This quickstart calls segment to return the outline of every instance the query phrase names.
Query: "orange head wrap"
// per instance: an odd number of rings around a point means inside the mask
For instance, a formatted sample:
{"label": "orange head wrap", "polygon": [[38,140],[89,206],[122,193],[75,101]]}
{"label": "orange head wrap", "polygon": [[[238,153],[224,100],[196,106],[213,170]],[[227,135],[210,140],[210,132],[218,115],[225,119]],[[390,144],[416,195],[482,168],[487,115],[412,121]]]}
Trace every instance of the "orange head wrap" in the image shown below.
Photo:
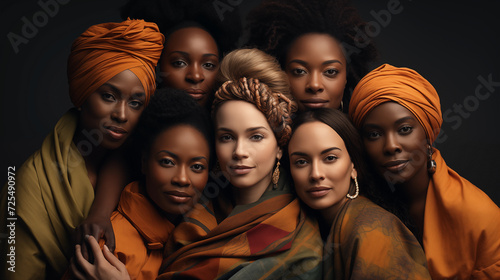
{"label": "orange head wrap", "polygon": [[391,101],[396,102],[410,111],[418,120],[424,129],[428,139],[433,143],[439,133],[442,122],[442,116],[439,96],[433,86],[424,78],[414,70],[407,68],[400,68],[392,66],[388,64],[385,64],[373,70],[360,80],[353,92],[349,107],[349,115],[356,127],[360,128],[363,123],[365,118],[370,111],[382,103]]}
{"label": "orange head wrap", "polygon": [[94,92],[103,84],[124,70],[130,70],[139,78],[146,93],[146,105],[155,89],[155,67],[160,57],[163,48],[164,36],[160,33],[156,24],[139,20],[128,20],[118,23],[105,23],[92,26],[83,33],[74,41],[68,61],[68,74],[70,98],[76,107],[80,107],[90,95]]}

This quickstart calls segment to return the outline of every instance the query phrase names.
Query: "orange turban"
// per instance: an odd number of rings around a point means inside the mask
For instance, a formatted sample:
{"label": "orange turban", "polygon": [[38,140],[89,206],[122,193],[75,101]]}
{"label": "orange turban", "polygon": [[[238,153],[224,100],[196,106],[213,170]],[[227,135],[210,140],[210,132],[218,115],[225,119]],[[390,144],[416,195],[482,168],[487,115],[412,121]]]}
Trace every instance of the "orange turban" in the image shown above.
{"label": "orange turban", "polygon": [[418,120],[424,129],[428,139],[433,143],[439,133],[442,122],[442,116],[439,96],[433,86],[424,78],[414,70],[407,68],[400,68],[392,66],[388,64],[384,64],[373,70],[360,80],[353,92],[349,107],[349,115],[355,126],[359,128],[363,123],[365,118],[370,111],[382,103],[391,101],[396,102],[410,111]]}
{"label": "orange turban", "polygon": [[80,107],[90,95],[94,92],[103,84],[124,70],[130,70],[139,78],[145,90],[147,104],[155,89],[155,67],[160,57],[163,48],[164,36],[160,33],[156,24],[139,20],[128,20],[118,23],[105,23],[92,26],[83,33],[74,41],[68,61],[68,69],[69,91],[71,100],[76,107]]}

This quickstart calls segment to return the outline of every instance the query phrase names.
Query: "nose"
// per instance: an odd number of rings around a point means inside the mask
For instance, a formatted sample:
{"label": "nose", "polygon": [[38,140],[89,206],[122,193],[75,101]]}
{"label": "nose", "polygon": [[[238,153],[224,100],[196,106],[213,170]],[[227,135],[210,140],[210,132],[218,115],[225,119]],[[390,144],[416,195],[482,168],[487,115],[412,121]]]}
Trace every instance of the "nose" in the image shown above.
{"label": "nose", "polygon": [[248,153],[244,141],[238,140],[236,141],[236,145],[233,152],[233,156],[232,154],[233,159],[237,160],[245,158],[248,158]]}
{"label": "nose", "polygon": [[202,65],[192,64],[188,67],[188,71],[186,74],[186,78],[185,76],[186,81],[193,84],[197,84],[203,82],[205,78],[203,74],[203,70],[201,66]]}
{"label": "nose", "polygon": [[179,165],[176,171],[176,172],[172,178],[172,184],[179,187],[186,187],[190,186],[191,183],[188,174],[188,166],[181,165],[180,167]]}
{"label": "nose", "polygon": [[306,92],[310,93],[311,94],[316,94],[324,91],[324,87],[322,82],[321,73],[318,71],[314,71],[310,74],[306,87]]}
{"label": "nose", "polygon": [[113,110],[111,118],[113,119],[119,123],[123,123],[127,122],[127,111],[126,113],[127,108],[126,107],[127,105],[125,101],[118,101]]}
{"label": "nose", "polygon": [[392,155],[393,155],[396,153],[401,152],[401,146],[398,140],[398,137],[394,134],[396,133],[387,133],[385,139],[383,150],[385,154]]}
{"label": "nose", "polygon": [[316,161],[313,161],[311,165],[310,180],[313,182],[317,182],[321,181],[325,179],[325,175],[322,168],[320,163]]}

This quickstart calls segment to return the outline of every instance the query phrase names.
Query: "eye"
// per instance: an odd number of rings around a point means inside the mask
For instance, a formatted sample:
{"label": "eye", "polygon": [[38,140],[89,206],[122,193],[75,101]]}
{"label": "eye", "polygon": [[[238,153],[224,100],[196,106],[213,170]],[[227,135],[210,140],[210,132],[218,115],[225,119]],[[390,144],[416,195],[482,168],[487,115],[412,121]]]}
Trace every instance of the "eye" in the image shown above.
{"label": "eye", "polygon": [[323,73],[327,76],[332,77],[336,76],[339,72],[338,70],[331,68],[333,69],[328,69]]}
{"label": "eye", "polygon": [[187,63],[185,61],[181,60],[178,60],[174,61],[171,63],[173,67],[177,68],[181,68],[187,66]]}
{"label": "eye", "polygon": [[325,157],[324,161],[327,162],[335,162],[338,158],[337,156],[333,155],[329,155]]}
{"label": "eye", "polygon": [[295,159],[294,165],[297,167],[302,167],[308,164],[308,161],[305,159],[297,159],[296,161]]}
{"label": "eye", "polygon": [[304,69],[296,68],[294,69],[292,69],[291,72],[294,76],[301,76],[307,74],[307,73]]}
{"label": "eye", "polygon": [[200,173],[207,168],[202,164],[193,164],[191,167],[192,170],[198,173]]}
{"label": "eye", "polygon": [[258,134],[254,134],[256,135],[252,135],[250,138],[251,140],[256,141],[261,141],[264,137],[265,136]]}
{"label": "eye", "polygon": [[217,67],[217,65],[213,63],[208,62],[206,63],[205,63],[202,65],[205,69],[210,70],[215,70]]}
{"label": "eye", "polygon": [[174,161],[168,158],[163,158],[159,160],[160,165],[166,167],[170,167],[175,165]]}
{"label": "eye", "polygon": [[129,103],[131,108],[137,109],[141,108],[143,105],[144,104],[140,101],[134,101],[136,100],[132,101]]}
{"label": "eye", "polygon": [[411,133],[413,131],[413,127],[406,125],[404,126],[399,129],[399,133],[403,135],[407,135]]}
{"label": "eye", "polygon": [[234,139],[231,135],[227,134],[224,134],[219,137],[219,141],[224,143],[232,141]]}
{"label": "eye", "polygon": [[364,133],[364,137],[369,140],[375,140],[381,137],[381,133],[380,133],[377,131],[367,131]]}
{"label": "eye", "polygon": [[103,100],[111,102],[116,100],[116,99],[113,94],[105,92],[100,94],[102,95],[101,96]]}

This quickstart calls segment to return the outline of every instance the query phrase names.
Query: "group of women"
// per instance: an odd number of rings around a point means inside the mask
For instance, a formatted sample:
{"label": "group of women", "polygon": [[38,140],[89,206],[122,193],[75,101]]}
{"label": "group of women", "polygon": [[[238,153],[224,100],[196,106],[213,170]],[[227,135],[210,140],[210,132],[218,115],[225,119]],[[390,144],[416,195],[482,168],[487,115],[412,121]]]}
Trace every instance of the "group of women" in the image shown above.
{"label": "group of women", "polygon": [[[369,72],[369,64],[376,56],[375,47],[353,32],[365,24],[348,1],[264,0],[248,15],[249,36],[244,48],[237,48],[230,28],[236,26],[233,21],[210,20],[208,5],[189,1],[130,1],[122,11],[124,22],[93,25],[74,42],[67,65],[71,100],[75,106],[63,116],[38,150],[26,161],[17,174],[16,272],[9,272],[3,262],[2,279],[396,279],[494,279],[500,277],[500,209],[486,194],[448,167],[437,149],[432,147],[442,123],[439,96],[431,84],[413,69],[384,64]],[[2,188],[1,207],[7,206],[7,188]],[[364,46],[346,53],[346,46]]]}

